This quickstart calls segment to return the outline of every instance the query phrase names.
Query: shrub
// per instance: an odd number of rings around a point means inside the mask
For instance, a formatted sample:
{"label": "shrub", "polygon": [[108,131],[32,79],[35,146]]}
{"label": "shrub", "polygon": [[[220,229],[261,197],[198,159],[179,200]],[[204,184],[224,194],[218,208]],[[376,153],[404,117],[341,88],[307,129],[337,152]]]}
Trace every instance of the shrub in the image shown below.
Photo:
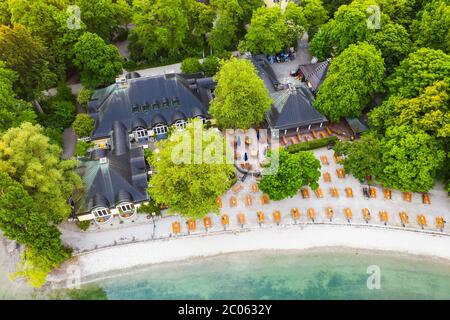
{"label": "shrub", "polygon": [[75,119],[76,120],[72,123],[72,127],[79,138],[85,137],[89,137],[94,128],[94,119],[89,116],[90,115],[84,114],[78,114]]}
{"label": "shrub", "polygon": [[220,63],[219,59],[215,56],[209,56],[205,58],[203,62],[202,69],[206,76],[210,77],[215,75],[219,69],[220,65]]}
{"label": "shrub", "polygon": [[334,145],[338,139],[336,136],[333,136],[321,139],[317,139],[306,142],[298,143],[300,144],[290,145],[288,147],[288,152],[293,153],[315,149],[323,147],[330,145]]}
{"label": "shrub", "polygon": [[147,204],[142,204],[138,209],[138,213],[143,214],[150,214],[154,212],[155,212],[156,215],[160,215],[161,211],[161,207],[155,201],[151,199]]}
{"label": "shrub", "polygon": [[79,221],[78,220],[77,225],[81,230],[85,231],[89,228],[90,224],[90,223],[89,219],[88,221]]}
{"label": "shrub", "polygon": [[88,150],[92,145],[93,144],[80,140],[78,140],[76,145],[76,149],[75,154],[76,156],[81,157],[85,156]]}
{"label": "shrub", "polygon": [[82,88],[84,89],[81,89],[77,96],[77,101],[81,106],[86,107],[93,93],[93,91],[87,88]]}
{"label": "shrub", "polygon": [[203,71],[202,70],[202,66],[198,59],[196,58],[187,58],[183,60],[181,66],[181,71],[184,72],[182,73],[191,74]]}
{"label": "shrub", "polygon": [[71,88],[67,86],[63,81],[59,82],[57,86],[57,90],[56,99],[59,100],[69,101],[73,101],[73,96]]}

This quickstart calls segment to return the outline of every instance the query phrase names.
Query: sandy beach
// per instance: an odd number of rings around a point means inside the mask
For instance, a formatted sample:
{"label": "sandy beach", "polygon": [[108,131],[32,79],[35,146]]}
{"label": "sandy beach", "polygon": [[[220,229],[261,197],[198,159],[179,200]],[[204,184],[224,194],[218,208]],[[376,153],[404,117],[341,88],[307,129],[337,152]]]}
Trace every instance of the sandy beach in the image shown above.
{"label": "sandy beach", "polygon": [[199,235],[167,240],[158,240],[132,244],[128,244],[94,251],[76,256],[76,263],[81,269],[82,282],[89,282],[98,277],[106,277],[110,274],[130,271],[134,268],[152,264],[182,260],[191,258],[217,255],[229,253],[264,250],[303,250],[317,248],[342,247],[360,249],[394,252],[405,254],[432,257],[450,261],[450,236],[397,229],[378,228],[365,226],[331,225],[318,225],[296,225],[281,227],[267,227],[259,229],[247,230],[240,232],[204,235]]}

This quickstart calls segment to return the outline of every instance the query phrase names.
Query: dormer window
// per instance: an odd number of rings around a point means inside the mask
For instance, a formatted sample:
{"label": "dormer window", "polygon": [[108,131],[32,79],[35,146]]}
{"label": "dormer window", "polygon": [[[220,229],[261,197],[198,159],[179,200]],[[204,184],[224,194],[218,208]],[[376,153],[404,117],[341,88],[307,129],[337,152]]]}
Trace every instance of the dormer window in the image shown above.
{"label": "dormer window", "polygon": [[169,102],[167,98],[164,98],[162,101],[162,106],[165,108],[169,107]]}
{"label": "dormer window", "polygon": [[158,109],[160,106],[160,104],[158,100],[155,100],[152,105],[153,110],[154,109]]}
{"label": "dormer window", "polygon": [[92,213],[97,217],[102,217],[109,216],[110,214],[108,209],[104,208],[98,208],[94,210],[93,211]]}
{"label": "dormer window", "polygon": [[138,105],[134,105],[132,108],[132,112],[135,113],[141,112],[141,107]]}
{"label": "dormer window", "polygon": [[180,106],[180,102],[178,98],[179,97],[173,97],[172,101],[172,105],[175,107],[176,107]]}
{"label": "dormer window", "polygon": [[119,204],[119,209],[123,211],[124,213],[131,212],[133,209],[133,205],[129,203],[124,203],[120,205]]}
{"label": "dormer window", "polygon": [[142,110],[143,108],[143,112],[147,112],[151,110],[152,107],[150,103],[147,102],[143,105]]}

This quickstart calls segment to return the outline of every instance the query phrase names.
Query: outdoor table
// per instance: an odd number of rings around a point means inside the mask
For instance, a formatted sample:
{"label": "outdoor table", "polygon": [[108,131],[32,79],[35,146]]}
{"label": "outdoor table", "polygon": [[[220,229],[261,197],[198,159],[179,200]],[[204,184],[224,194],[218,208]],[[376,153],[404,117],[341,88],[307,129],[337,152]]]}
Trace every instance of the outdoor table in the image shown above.
{"label": "outdoor table", "polygon": [[309,208],[307,211],[308,218],[314,222],[316,215],[315,210],[313,208]]}
{"label": "outdoor table", "polygon": [[405,192],[404,191],[403,196],[404,201],[411,202],[412,200],[412,194],[409,192]]}
{"label": "outdoor table", "polygon": [[321,138],[325,139],[326,138],[326,134],[322,131],[320,131]]}
{"label": "outdoor table", "polygon": [[404,226],[409,223],[409,218],[406,212],[400,212],[399,215],[401,221],[403,226]]}
{"label": "outdoor table", "polygon": [[310,197],[309,192],[307,188],[303,188],[302,187],[301,192],[303,199],[311,198]]}
{"label": "outdoor table", "polygon": [[422,228],[423,229],[427,224],[426,218],[425,215],[421,214],[417,216],[417,219],[418,223]]}
{"label": "outdoor table", "polygon": [[384,198],[390,200],[392,197],[392,191],[389,189],[384,189]]}
{"label": "outdoor table", "polygon": [[422,197],[423,204],[431,204],[430,197],[428,193],[424,193],[423,192]]}
{"label": "outdoor table", "polygon": [[261,196],[261,202],[264,206],[264,204],[268,204],[269,203],[269,199],[268,195],[265,194]]}
{"label": "outdoor table", "polygon": [[442,231],[443,230],[445,225],[445,221],[443,217],[442,216],[438,216],[437,218],[436,216],[436,227]]}
{"label": "outdoor table", "polygon": [[345,174],[344,169],[336,169],[337,174],[338,178],[345,178]]}
{"label": "outdoor table", "polygon": [[377,194],[376,189],[375,187],[370,187],[369,191],[370,193],[370,197],[372,198],[376,198]]}
{"label": "outdoor table", "polygon": [[352,218],[352,210],[349,208],[345,208],[344,211],[346,217],[348,221],[349,223]]}
{"label": "outdoor table", "polygon": [[353,198],[353,192],[351,187],[347,187],[349,188],[345,188],[346,196],[349,198]]}
{"label": "outdoor table", "polygon": [[320,157],[320,159],[323,165],[329,165],[329,162],[327,156],[324,155]]}
{"label": "outdoor table", "polygon": [[263,212],[261,211],[259,211],[255,214],[257,214],[257,217],[258,221],[260,224],[264,222],[265,218],[265,216]]}
{"label": "outdoor table", "polygon": [[334,214],[333,209],[330,207],[329,206],[326,210],[326,215],[327,217],[330,221],[331,223]]}
{"label": "outdoor table", "polygon": [[258,192],[259,189],[257,184],[255,183],[256,184],[252,184],[251,188],[252,192],[256,192],[254,193]]}
{"label": "outdoor table", "polygon": [[190,219],[187,221],[188,231],[195,231],[196,229],[196,221],[192,219]]}
{"label": "outdoor table", "polygon": [[204,219],[203,220],[205,229],[211,228],[212,226],[212,222],[210,217],[204,217]]}
{"label": "outdoor table", "polygon": [[223,214],[221,217],[221,222],[224,227],[228,226],[229,224],[229,216],[227,214]]}
{"label": "outdoor table", "polygon": [[292,209],[291,210],[291,214],[293,219],[296,220],[300,219],[300,213],[298,209],[299,208],[294,208]]}
{"label": "outdoor table", "polygon": [[322,190],[321,188],[317,188],[315,191],[316,197],[319,198],[323,198],[324,195]]}
{"label": "outdoor table", "polygon": [[176,221],[177,222],[173,222],[172,225],[172,230],[174,234],[179,234],[181,229],[180,222]]}
{"label": "outdoor table", "polygon": [[244,187],[240,184],[235,185],[232,189],[232,191],[234,191],[236,193],[240,192],[243,188]]}
{"label": "outdoor table", "polygon": [[220,195],[218,198],[217,196],[216,202],[219,208],[222,208],[222,198]]}
{"label": "outdoor table", "polygon": [[274,220],[278,225],[281,219],[281,215],[280,211],[275,211],[274,210],[273,215]]}
{"label": "outdoor table", "polygon": [[331,182],[331,176],[329,172],[324,172],[323,175],[324,181],[327,182]]}
{"label": "outdoor table", "polygon": [[385,225],[387,224],[388,220],[388,213],[385,211],[380,211],[379,216],[380,216],[380,220],[382,223],[383,221]]}
{"label": "outdoor table", "polygon": [[237,206],[237,200],[235,196],[232,196],[230,199],[230,207],[233,207]]}
{"label": "outdoor table", "polygon": [[370,215],[370,211],[366,208],[364,208],[363,210],[362,208],[363,217],[366,222],[367,224],[368,222],[369,221],[371,217]]}
{"label": "outdoor table", "polygon": [[246,198],[246,205],[248,206],[252,206],[252,197],[251,195],[247,195]]}
{"label": "outdoor table", "polygon": [[330,188],[330,192],[332,196],[333,197],[339,198],[337,197],[339,197],[339,193],[337,188],[333,187],[335,188]]}
{"label": "outdoor table", "polygon": [[246,221],[245,215],[242,213],[240,213],[237,215],[238,223],[243,227]]}

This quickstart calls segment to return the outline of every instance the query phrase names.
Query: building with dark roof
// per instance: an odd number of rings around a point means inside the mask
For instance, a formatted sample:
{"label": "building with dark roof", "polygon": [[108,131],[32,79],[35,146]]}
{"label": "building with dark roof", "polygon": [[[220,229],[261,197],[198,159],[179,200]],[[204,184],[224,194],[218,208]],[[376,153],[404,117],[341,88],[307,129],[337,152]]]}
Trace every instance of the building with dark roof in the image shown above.
{"label": "building with dark roof", "polygon": [[270,93],[280,90],[284,88],[283,84],[279,81],[273,69],[267,60],[263,55],[250,55],[248,56],[244,56],[245,58],[250,60],[253,64],[257,71],[259,76],[264,82],[267,88]]}
{"label": "building with dark roof", "polygon": [[142,147],[132,147],[127,128],[122,121],[115,121],[112,126],[111,143],[109,148],[93,150],[87,158],[81,159],[77,170],[84,182],[84,188],[81,194],[74,197],[78,199],[75,204],[75,213],[80,221],[93,220],[100,224],[109,222],[114,216],[118,216],[122,219],[129,219],[135,215],[137,207],[142,203],[149,200],[147,189],[148,182],[147,169],[144,157],[144,151]]}
{"label": "building with dark roof", "polygon": [[303,65],[299,65],[299,75],[302,79],[313,92],[317,92],[324,81],[326,77],[330,63],[329,58],[327,61]]}
{"label": "building with dark roof", "polygon": [[212,92],[216,83],[210,78],[185,78],[180,75],[173,74],[148,77],[142,77],[137,73],[130,73],[109,87],[95,91],[88,105],[88,112],[95,121],[95,125],[91,137],[94,141],[109,138],[113,124],[120,120],[128,132],[133,134],[137,140],[144,140],[151,136],[158,138],[165,137],[169,126],[184,127],[188,119],[197,118],[208,119],[209,102],[212,98]]}
{"label": "building with dark roof", "polygon": [[271,110],[266,113],[266,120],[270,128],[282,131],[286,134],[290,131],[310,130],[316,128],[322,128],[329,120],[314,108],[312,104],[314,100],[314,97],[310,90],[304,85],[290,85],[288,89],[272,93],[271,96],[273,102]]}

